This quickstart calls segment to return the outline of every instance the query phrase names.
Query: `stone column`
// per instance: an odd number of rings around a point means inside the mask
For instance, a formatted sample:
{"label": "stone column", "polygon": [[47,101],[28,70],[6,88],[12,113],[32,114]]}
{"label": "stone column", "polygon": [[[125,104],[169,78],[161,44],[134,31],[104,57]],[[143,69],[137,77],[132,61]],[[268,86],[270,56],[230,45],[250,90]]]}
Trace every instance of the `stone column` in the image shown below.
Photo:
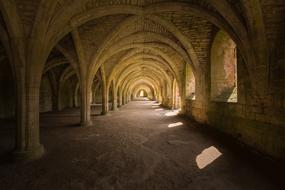
{"label": "stone column", "polygon": [[81,102],[80,108],[81,114],[81,126],[84,127],[90,126],[92,125],[92,121],[90,116],[91,112],[90,95],[88,87],[86,80],[81,80],[80,83]]}
{"label": "stone column", "polygon": [[39,127],[39,94],[40,88],[37,86],[30,86],[23,91],[18,89],[18,93],[17,114],[18,125],[17,128],[17,132],[16,149],[14,153],[16,160],[29,160],[38,158],[43,155],[45,151],[43,147],[40,142]]}
{"label": "stone column", "polygon": [[25,85],[25,78],[20,76],[24,76],[23,69],[18,69],[19,73],[16,74],[16,94],[17,98],[16,109],[17,129],[16,136],[16,143],[15,152],[18,153],[25,151],[26,144],[26,140],[25,136],[26,128],[26,89],[24,83]]}
{"label": "stone column", "polygon": [[185,111],[186,109],[185,105],[186,107],[186,96],[184,92],[186,91],[183,92],[183,89],[182,92],[184,93],[182,93],[180,97],[181,99],[180,103],[181,109],[179,113],[179,114],[183,114],[182,115],[186,113],[186,111]]}
{"label": "stone column", "polygon": [[119,97],[117,98],[119,98],[118,107],[121,107],[123,104],[122,91],[120,89],[119,93]]}
{"label": "stone column", "polygon": [[118,99],[117,94],[117,90],[114,86],[113,88],[113,92],[112,96],[113,94],[112,101],[112,110],[115,111],[116,111],[118,107],[117,103]]}
{"label": "stone column", "polygon": [[102,87],[102,110],[101,114],[104,115],[106,115],[107,114],[109,110],[108,103],[108,89],[107,91],[106,85],[103,84]]}

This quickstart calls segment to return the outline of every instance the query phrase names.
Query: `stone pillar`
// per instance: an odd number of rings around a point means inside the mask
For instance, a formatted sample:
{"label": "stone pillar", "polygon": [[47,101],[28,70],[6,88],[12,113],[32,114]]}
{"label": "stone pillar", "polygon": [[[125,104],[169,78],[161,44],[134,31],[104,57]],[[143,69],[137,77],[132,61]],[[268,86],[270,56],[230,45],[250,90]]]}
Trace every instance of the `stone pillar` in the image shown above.
{"label": "stone pillar", "polygon": [[91,126],[92,124],[91,118],[90,116],[91,112],[90,95],[87,85],[88,86],[86,81],[84,80],[82,80],[80,84],[81,101],[80,109],[81,113],[81,126],[84,127]]}
{"label": "stone pillar", "polygon": [[104,115],[106,115],[107,114],[109,110],[108,103],[108,91],[105,85],[103,83],[102,88],[102,110],[101,114]]}
{"label": "stone pillar", "polygon": [[96,89],[94,89],[96,88],[92,89],[92,102],[91,100],[92,104],[96,104]]}
{"label": "stone pillar", "polygon": [[[25,151],[26,144],[26,140],[25,136],[26,128],[26,90],[24,84],[25,84],[25,80],[24,77],[20,77],[25,75],[22,73],[17,73],[16,76],[16,94],[17,98],[16,109],[17,129],[16,136],[16,143],[15,152],[18,153]],[[23,73],[23,69],[18,69],[21,70]]]}
{"label": "stone pillar", "polygon": [[122,105],[125,105],[125,98],[122,94]]}
{"label": "stone pillar", "polygon": [[116,111],[118,107],[117,102],[117,97],[115,100],[113,97],[112,104],[112,110],[115,111]]}
{"label": "stone pillar", "polygon": [[121,107],[123,104],[123,99],[121,89],[119,92],[119,98],[118,96],[119,100],[118,103],[118,107]]}
{"label": "stone pillar", "polygon": [[115,87],[113,87],[113,92],[112,96],[113,94],[112,101],[112,110],[115,111],[116,111],[118,107],[117,102],[118,102],[117,91]]}
{"label": "stone pillar", "polygon": [[185,92],[184,89],[184,87],[181,91],[183,92],[180,97],[181,99],[180,103],[181,109],[179,113],[180,114],[182,115],[186,113],[185,109],[186,111],[186,96],[184,92]]}
{"label": "stone pillar", "polygon": [[39,95],[40,87],[29,87],[23,91],[23,89],[17,91],[18,95],[17,110],[17,118],[18,122],[17,131],[16,149],[14,153],[16,160],[29,160],[38,158],[42,156],[45,152],[44,147],[40,144],[39,125]]}

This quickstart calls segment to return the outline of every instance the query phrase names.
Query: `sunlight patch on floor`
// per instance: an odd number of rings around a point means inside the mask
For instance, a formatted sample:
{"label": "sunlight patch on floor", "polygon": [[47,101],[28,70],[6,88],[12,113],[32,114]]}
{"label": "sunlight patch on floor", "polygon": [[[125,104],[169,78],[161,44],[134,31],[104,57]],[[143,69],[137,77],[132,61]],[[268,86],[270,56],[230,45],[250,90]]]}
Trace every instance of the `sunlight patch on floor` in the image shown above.
{"label": "sunlight patch on floor", "polygon": [[161,108],[157,108],[159,109],[155,109],[155,111],[163,111],[165,109]]}
{"label": "sunlight patch on floor", "polygon": [[203,169],[204,168],[213,162],[223,154],[218,150],[218,149],[213,146],[210,147],[205,149],[196,157],[196,161],[197,165],[199,168],[199,169]]}
{"label": "sunlight patch on floor", "polygon": [[181,122],[175,122],[177,123],[172,123],[168,125],[168,128],[179,127],[177,126],[182,126],[184,124]]}
{"label": "sunlight patch on floor", "polygon": [[176,110],[172,111],[165,113],[165,116],[174,116],[178,115],[179,111],[180,110]]}

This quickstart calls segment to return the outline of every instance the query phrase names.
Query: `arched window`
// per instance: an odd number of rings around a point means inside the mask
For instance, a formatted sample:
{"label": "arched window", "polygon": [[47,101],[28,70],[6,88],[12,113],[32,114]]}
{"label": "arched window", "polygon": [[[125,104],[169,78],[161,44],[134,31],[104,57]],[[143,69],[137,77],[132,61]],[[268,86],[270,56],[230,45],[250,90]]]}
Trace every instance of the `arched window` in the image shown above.
{"label": "arched window", "polygon": [[224,102],[237,102],[237,49],[235,43],[226,32],[221,30],[217,34],[213,42],[211,52],[211,100],[215,101]]}

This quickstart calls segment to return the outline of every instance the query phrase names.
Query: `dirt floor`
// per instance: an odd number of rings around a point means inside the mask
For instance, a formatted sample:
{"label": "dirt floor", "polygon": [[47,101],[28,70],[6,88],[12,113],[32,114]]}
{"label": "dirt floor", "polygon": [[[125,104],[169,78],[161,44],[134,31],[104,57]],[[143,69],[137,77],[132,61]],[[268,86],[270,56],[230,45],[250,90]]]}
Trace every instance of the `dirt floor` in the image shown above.
{"label": "dirt floor", "polygon": [[[216,190],[246,189],[258,190],[283,189],[270,179],[272,175],[255,162],[256,157],[230,143],[228,138],[212,132],[188,119],[177,116],[175,111],[167,110],[158,106],[156,102],[144,101],[134,101],[114,112],[110,112],[107,116],[97,116],[101,111],[94,109],[92,118],[94,126],[86,128],[78,128],[79,116],[78,110],[71,110],[58,113],[50,113],[41,115],[41,140],[47,151],[44,157],[36,161],[25,163],[6,163],[3,159],[0,164],[0,190],[31,190],[35,189],[46,190],[91,190],[95,189],[102,190],[181,190],[187,189]],[[13,146],[13,130],[4,128],[0,132],[0,151],[4,152]]]}

